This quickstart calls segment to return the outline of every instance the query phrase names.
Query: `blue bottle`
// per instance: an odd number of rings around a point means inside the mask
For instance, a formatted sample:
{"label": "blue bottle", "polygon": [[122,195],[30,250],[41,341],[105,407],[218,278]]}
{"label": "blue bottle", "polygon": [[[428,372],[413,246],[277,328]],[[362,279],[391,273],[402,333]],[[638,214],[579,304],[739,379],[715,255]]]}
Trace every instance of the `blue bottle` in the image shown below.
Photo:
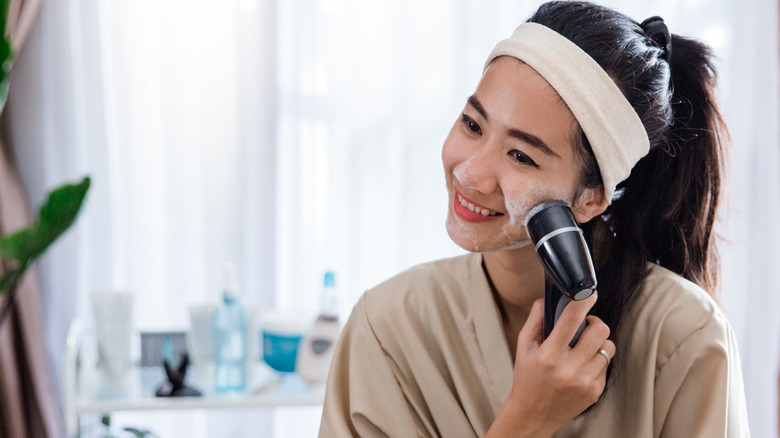
{"label": "blue bottle", "polygon": [[215,313],[215,356],[216,369],[215,384],[217,392],[242,391],[246,390],[247,370],[246,366],[248,345],[247,336],[247,318],[245,307],[241,305],[239,298],[239,290],[236,279],[236,270],[234,266],[228,263],[225,267],[223,295],[222,303],[217,306]]}

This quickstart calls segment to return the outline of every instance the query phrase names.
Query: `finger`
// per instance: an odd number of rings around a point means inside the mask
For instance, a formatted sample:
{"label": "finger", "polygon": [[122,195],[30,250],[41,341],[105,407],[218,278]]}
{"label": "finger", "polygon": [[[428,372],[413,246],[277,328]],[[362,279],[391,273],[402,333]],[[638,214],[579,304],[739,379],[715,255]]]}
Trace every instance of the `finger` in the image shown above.
{"label": "finger", "polygon": [[610,329],[601,319],[594,315],[587,315],[586,320],[587,326],[581,335],[577,343],[573,349],[573,353],[581,358],[583,364],[589,360],[593,353],[597,351],[608,338],[610,334]]}
{"label": "finger", "polygon": [[[595,383],[595,388],[597,388],[598,394],[595,400],[596,402],[600,399],[603,394],[606,387],[607,377],[607,367],[604,365],[598,373]],[[603,358],[602,356],[602,362],[607,362]],[[601,356],[601,354],[598,355]]]}
{"label": "finger", "polygon": [[536,343],[541,343],[543,339],[544,299],[537,299],[534,302],[525,323],[520,331],[518,338],[518,346],[520,345],[529,346]]}
{"label": "finger", "polygon": [[[594,354],[586,365],[586,372],[591,373],[594,375],[598,375],[605,374],[608,366],[615,355],[616,349],[615,345],[611,340],[606,340]],[[606,359],[608,355],[609,360]]]}
{"label": "finger", "polygon": [[597,298],[597,292],[594,292],[592,295],[585,299],[578,301],[572,301],[565,307],[546,342],[560,346],[569,344],[581,324],[585,319],[588,312],[596,302]]}

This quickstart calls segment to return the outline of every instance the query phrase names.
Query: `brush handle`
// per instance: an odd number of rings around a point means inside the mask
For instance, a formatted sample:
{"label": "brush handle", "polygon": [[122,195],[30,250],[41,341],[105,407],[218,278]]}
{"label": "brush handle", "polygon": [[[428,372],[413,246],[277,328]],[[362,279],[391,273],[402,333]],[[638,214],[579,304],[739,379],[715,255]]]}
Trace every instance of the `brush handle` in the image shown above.
{"label": "brush handle", "polygon": [[[546,274],[545,277],[544,325],[544,338],[548,338],[564,309],[571,301],[565,294],[561,293],[560,289],[555,284]],[[569,344],[570,347],[574,347],[586,326],[586,322],[583,321]]]}

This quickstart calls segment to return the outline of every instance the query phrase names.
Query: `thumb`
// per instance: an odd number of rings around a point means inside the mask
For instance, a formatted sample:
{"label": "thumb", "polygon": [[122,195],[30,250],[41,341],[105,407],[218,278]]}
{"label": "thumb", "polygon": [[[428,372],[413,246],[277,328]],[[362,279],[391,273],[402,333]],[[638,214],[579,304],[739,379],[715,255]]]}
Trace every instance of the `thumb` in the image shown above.
{"label": "thumb", "polygon": [[518,350],[520,350],[520,346],[530,346],[535,344],[538,345],[542,343],[544,330],[543,328],[544,308],[544,299],[538,299],[534,301],[530,312],[527,319],[518,336]]}

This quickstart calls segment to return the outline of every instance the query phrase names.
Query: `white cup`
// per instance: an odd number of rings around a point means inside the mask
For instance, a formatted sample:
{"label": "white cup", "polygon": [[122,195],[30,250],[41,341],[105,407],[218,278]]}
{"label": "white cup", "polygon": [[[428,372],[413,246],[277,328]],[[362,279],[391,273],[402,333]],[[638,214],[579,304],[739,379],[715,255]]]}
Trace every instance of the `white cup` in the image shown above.
{"label": "white cup", "polygon": [[132,366],[131,354],[132,319],[133,311],[133,294],[127,291],[113,290],[104,291],[93,291],[92,295],[94,308],[98,347],[101,368],[108,377],[121,378],[125,376]]}
{"label": "white cup", "polygon": [[215,305],[193,305],[189,307],[190,315],[190,329],[188,335],[188,348],[190,360],[194,366],[208,366],[214,363],[215,357],[214,322]]}

